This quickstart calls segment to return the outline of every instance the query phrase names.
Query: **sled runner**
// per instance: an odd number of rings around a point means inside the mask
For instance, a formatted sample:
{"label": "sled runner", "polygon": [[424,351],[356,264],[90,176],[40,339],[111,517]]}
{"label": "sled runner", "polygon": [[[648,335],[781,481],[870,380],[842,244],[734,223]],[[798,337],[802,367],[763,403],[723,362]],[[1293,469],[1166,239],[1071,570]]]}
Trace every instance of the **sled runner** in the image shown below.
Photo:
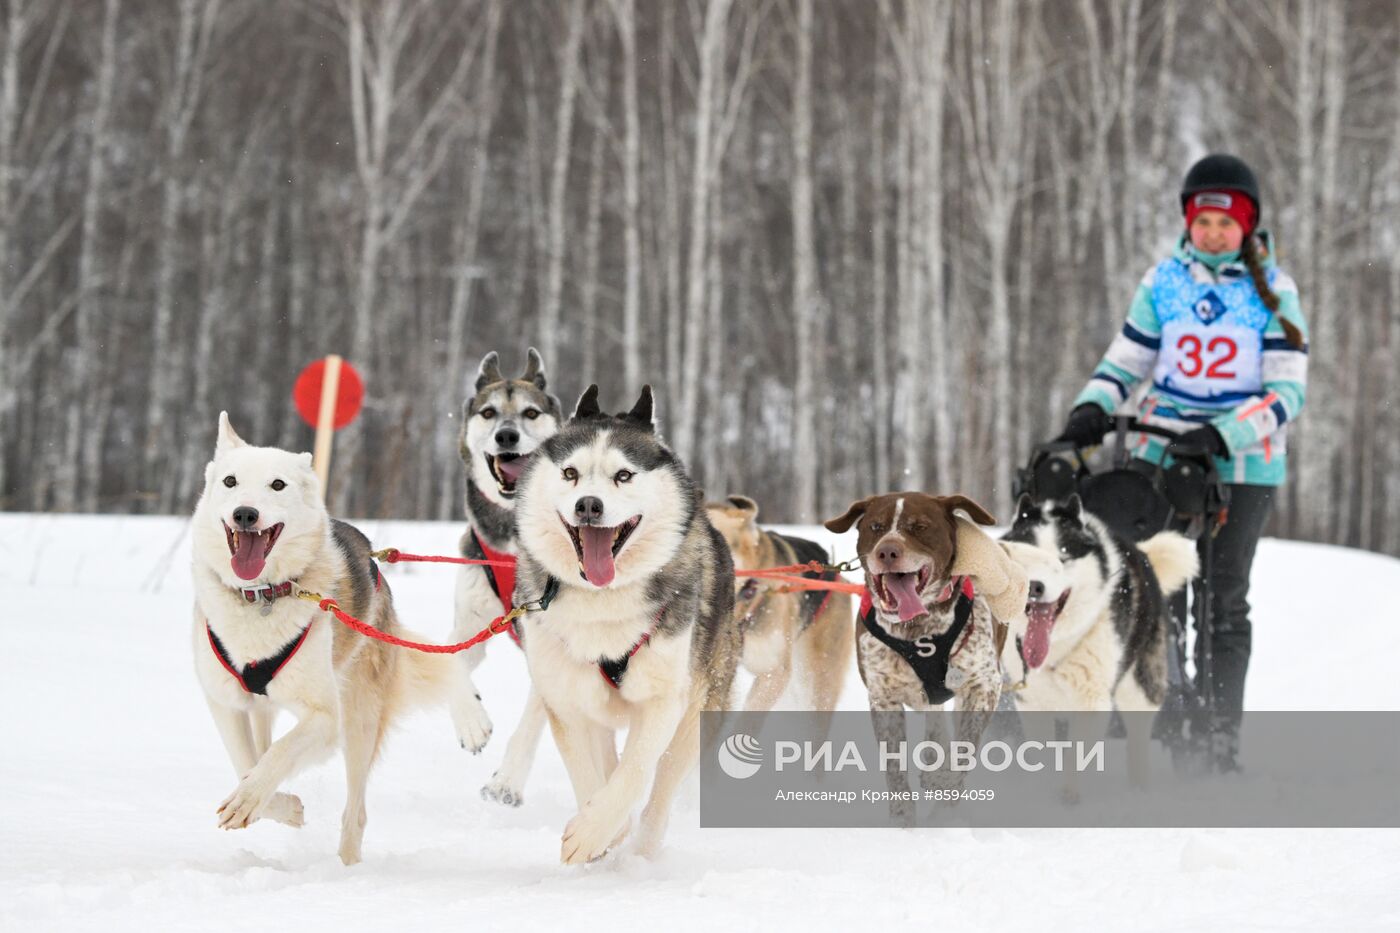
{"label": "sled runner", "polygon": [[[1132,542],[1141,542],[1159,531],[1172,530],[1202,542],[1202,576],[1196,591],[1200,662],[1193,678],[1186,669],[1188,634],[1186,620],[1172,612],[1172,634],[1168,650],[1168,695],[1154,722],[1153,737],[1168,747],[1178,772],[1204,772],[1212,767],[1215,737],[1211,639],[1212,623],[1211,553],[1213,537],[1228,519],[1228,492],[1207,452],[1176,449],[1172,464],[1164,467],[1165,447],[1156,464],[1133,459],[1126,441],[1130,432],[1151,434],[1173,442],[1178,434],[1127,416],[1116,416],[1111,469],[1092,472],[1082,452],[1073,442],[1050,442],[1035,447],[1026,467],[1017,472],[1014,495],[1028,494],[1036,502],[1061,499],[1077,492],[1086,510],[1096,515],[1116,534]],[[1115,733],[1122,729],[1115,713]]]}

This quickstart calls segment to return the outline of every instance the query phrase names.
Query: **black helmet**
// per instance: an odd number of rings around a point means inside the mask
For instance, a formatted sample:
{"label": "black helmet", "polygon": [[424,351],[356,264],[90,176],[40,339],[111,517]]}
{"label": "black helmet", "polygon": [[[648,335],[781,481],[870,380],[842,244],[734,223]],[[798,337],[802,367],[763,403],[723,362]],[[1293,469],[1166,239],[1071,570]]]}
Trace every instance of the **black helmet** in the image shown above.
{"label": "black helmet", "polygon": [[1188,171],[1184,179],[1180,196],[1183,212],[1190,196],[1199,192],[1226,189],[1241,191],[1252,199],[1257,215],[1262,215],[1262,205],[1257,181],[1252,169],[1242,160],[1229,154],[1211,154],[1196,162]]}

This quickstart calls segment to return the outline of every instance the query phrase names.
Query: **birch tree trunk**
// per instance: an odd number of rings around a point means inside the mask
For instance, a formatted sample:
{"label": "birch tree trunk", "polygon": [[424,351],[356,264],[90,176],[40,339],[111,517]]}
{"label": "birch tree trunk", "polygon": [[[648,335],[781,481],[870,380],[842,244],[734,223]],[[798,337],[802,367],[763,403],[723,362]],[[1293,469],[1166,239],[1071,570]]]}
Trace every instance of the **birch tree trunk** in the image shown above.
{"label": "birch tree trunk", "polygon": [[796,68],[792,100],[792,181],[791,185],[793,288],[792,294],[796,372],[793,394],[794,437],[791,456],[792,472],[791,515],[799,522],[816,520],[818,455],[816,433],[815,341],[814,336],[818,323],[815,237],[813,227],[812,131],[812,97],[813,13],[812,0],[796,0]]}
{"label": "birch tree trunk", "polygon": [[[888,260],[888,202],[885,163],[885,93],[891,78],[885,54],[886,44],[878,29],[875,36],[874,101],[871,114],[871,174],[873,217],[871,221],[872,289],[872,332],[871,366],[874,406],[874,489],[891,488],[891,425],[894,415],[891,402],[890,351],[888,344],[888,294],[887,290]],[[863,494],[871,490],[859,489],[855,493]]]}
{"label": "birch tree trunk", "polygon": [[[460,122],[454,119],[462,83],[472,68],[483,30],[471,29],[459,54],[444,50],[452,32],[434,29],[437,6],[423,0],[381,0],[366,7],[362,0],[341,0],[340,13],[346,24],[352,132],[356,169],[362,197],[350,338],[350,359],[373,381],[378,357],[375,351],[384,318],[378,305],[382,256],[395,242],[459,136]],[[337,476],[354,472],[369,419],[362,417],[340,433]],[[449,65],[445,73],[433,74],[433,90],[419,109],[409,110],[431,72],[405,55],[425,56],[430,62],[440,54]],[[340,504],[334,477],[326,501]],[[426,48],[413,46],[415,36]]]}
{"label": "birch tree trunk", "polygon": [[549,195],[549,219],[548,268],[545,294],[540,317],[539,336],[543,356],[552,366],[558,355],[566,241],[566,196],[573,130],[574,114],[579,78],[579,57],[585,18],[584,0],[571,0],[567,15],[567,33],[561,54],[558,104],[555,123],[555,139]]}
{"label": "birch tree trunk", "polygon": [[676,448],[682,460],[689,460],[695,454],[699,409],[699,390],[702,359],[705,300],[705,275],[708,244],[708,212],[713,175],[715,116],[725,63],[721,53],[727,16],[732,0],[712,0],[706,7],[704,23],[699,45],[699,79],[697,92],[691,185],[683,344],[681,361],[679,406],[673,433]]}
{"label": "birch tree trunk", "polygon": [[[482,67],[475,88],[472,156],[467,173],[467,204],[460,218],[456,261],[448,319],[446,379],[442,380],[438,408],[459,419],[461,403],[468,390],[465,356],[465,349],[472,318],[474,288],[485,271],[478,255],[483,207],[485,203],[492,131],[500,103],[496,89],[496,59],[503,14],[502,0],[491,0],[487,9]],[[433,446],[439,457],[454,466],[441,474],[435,515],[441,522],[458,516],[455,507],[463,483],[456,464],[458,460],[456,429],[438,432],[439,443]]]}
{"label": "birch tree trunk", "polygon": [[625,252],[623,311],[623,342],[624,380],[629,392],[642,383],[640,310],[641,306],[641,212],[640,179],[641,137],[637,61],[637,30],[635,0],[611,0],[622,45],[623,70],[622,84],[625,133],[623,147],[623,186],[624,190],[623,221]]}
{"label": "birch tree trunk", "polygon": [[102,439],[97,428],[97,404],[103,348],[100,341],[101,313],[99,289],[103,288],[101,214],[105,205],[108,131],[116,69],[116,28],[120,8],[118,0],[105,0],[99,58],[94,77],[96,99],[89,120],[86,183],[82,201],[81,248],[78,263],[76,326],[77,351],[76,364],[70,372],[73,386],[67,422],[66,456],[57,486],[57,506],[60,511],[95,511]]}
{"label": "birch tree trunk", "polygon": [[[145,424],[144,466],[153,474],[177,444],[170,424],[182,378],[187,371],[175,349],[175,299],[177,270],[182,258],[182,234],[180,224],[185,177],[184,157],[192,124],[202,100],[208,58],[221,6],[219,0],[180,0],[177,16],[172,70],[168,79],[160,115],[164,146],[154,304],[150,338],[155,359],[163,362],[150,368]],[[163,512],[174,510],[175,487],[171,482],[163,483],[158,509]],[[174,470],[163,470],[166,477],[178,473]]]}

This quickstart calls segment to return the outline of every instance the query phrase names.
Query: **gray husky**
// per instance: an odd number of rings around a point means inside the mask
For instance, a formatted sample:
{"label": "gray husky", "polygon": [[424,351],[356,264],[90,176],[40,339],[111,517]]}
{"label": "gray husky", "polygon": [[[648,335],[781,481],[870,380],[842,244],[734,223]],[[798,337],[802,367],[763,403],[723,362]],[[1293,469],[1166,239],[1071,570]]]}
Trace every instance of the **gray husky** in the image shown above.
{"label": "gray husky", "polygon": [[[598,858],[628,834],[632,812],[650,785],[652,790],[642,814],[637,849],[646,856],[658,851],[676,790],[698,760],[701,711],[727,709],[743,639],[733,615],[734,573],[728,546],[706,518],[699,492],[674,454],[656,435],[650,386],[630,412],[612,417],[599,410],[596,385],[582,395],[572,420],[539,448],[519,482],[515,518],[519,562],[516,604],[548,603],[523,619],[523,641],[531,675],[574,788],[579,811],[564,829],[560,858],[570,865]],[[618,729],[628,729],[620,760],[615,742]]]}
{"label": "gray husky", "polygon": [[[533,347],[528,350],[525,371],[513,380],[501,374],[498,354],[494,351],[483,357],[475,379],[474,394],[464,403],[458,449],[466,471],[466,515],[469,524],[459,547],[464,558],[514,561],[516,553],[513,522],[517,485],[528,462],[541,444],[558,431],[562,418],[559,400],[547,391],[546,371],[539,354]],[[456,586],[454,639],[464,640],[510,609],[515,568],[467,565],[459,573]],[[518,806],[545,722],[544,708],[532,690],[519,725],[510,740],[502,766],[482,790],[483,797]],[[485,656],[484,644],[460,654],[464,677],[453,698],[452,711],[460,743],[474,753],[482,748],[491,734],[491,722],[469,677]]]}

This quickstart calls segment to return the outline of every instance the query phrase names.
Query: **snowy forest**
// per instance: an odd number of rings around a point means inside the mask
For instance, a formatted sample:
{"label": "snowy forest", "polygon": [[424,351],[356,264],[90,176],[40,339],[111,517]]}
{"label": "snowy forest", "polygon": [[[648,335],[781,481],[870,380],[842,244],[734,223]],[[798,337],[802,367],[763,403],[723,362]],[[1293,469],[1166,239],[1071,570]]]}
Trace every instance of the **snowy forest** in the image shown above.
{"label": "snowy forest", "polygon": [[1120,325],[1135,285],[1182,229],[1177,190],[1187,165],[1208,151],[1234,151],[1256,167],[1280,261],[1298,282],[1313,336],[1309,404],[1290,439],[1292,475],[1270,533],[1400,553],[1400,48],[1400,4],[1389,0],[925,0],[304,0],[3,0],[0,44],[0,509],[181,514],[194,506],[222,408],[251,441],[309,450],[312,435],[289,403],[295,374],[318,355],[343,353],[366,377],[366,410],[337,439],[331,508],[350,517],[460,518],[459,412],[482,353],[497,348],[511,373],[537,345],[565,409],[595,380],[610,408],[628,407],[644,381],[655,384],[663,430],[711,495],[743,492],[762,502],[765,519],[810,523],[841,511],[853,496],[895,488],[968,493],[1003,515],[1015,468],[1062,424],[1073,397]]}

